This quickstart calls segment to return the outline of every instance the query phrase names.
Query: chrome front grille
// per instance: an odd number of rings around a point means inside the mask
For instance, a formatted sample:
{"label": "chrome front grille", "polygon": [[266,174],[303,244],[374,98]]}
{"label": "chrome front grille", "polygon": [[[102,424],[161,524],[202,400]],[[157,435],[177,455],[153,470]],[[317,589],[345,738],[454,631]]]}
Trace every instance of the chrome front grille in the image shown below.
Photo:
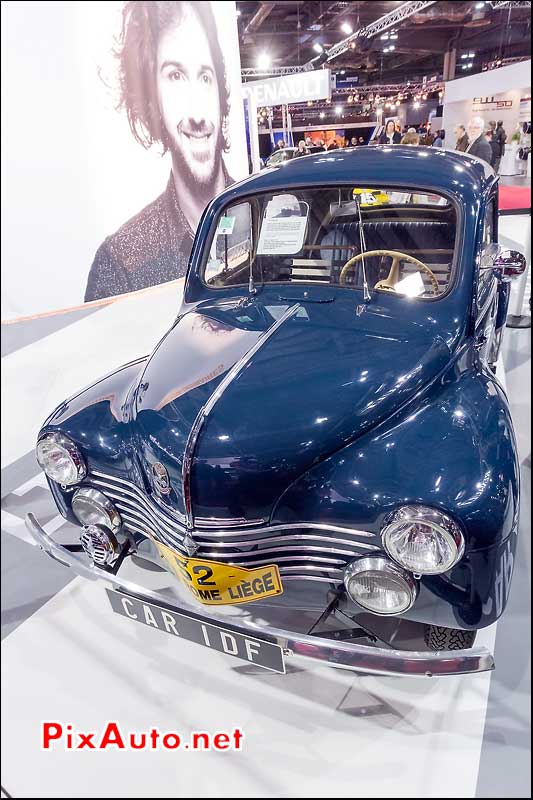
{"label": "chrome front grille", "polygon": [[[342,579],[345,565],[355,556],[379,550],[374,533],[323,523],[302,522],[249,528],[221,530],[197,529],[190,531],[199,548],[195,556],[231,563],[245,567],[253,567],[274,563],[278,564],[284,580],[299,579],[339,583]],[[162,508],[158,503],[131,482],[92,471],[88,481],[114,501],[127,529],[146,535],[148,530],[161,542],[187,556],[183,541],[187,533],[186,527]]]}

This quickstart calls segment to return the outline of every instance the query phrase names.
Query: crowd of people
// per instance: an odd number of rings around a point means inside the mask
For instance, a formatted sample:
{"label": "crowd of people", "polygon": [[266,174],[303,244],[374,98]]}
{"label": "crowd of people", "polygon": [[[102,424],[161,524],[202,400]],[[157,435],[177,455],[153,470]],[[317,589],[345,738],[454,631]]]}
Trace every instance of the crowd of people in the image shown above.
{"label": "crowd of people", "polygon": [[[497,173],[504,153],[507,136],[502,121],[490,121],[487,131],[482,117],[473,117],[467,125],[457,125],[454,130],[456,151],[469,153],[486,161]],[[443,128],[432,133],[430,124],[418,127],[405,125],[403,128],[397,120],[388,120],[377,140],[377,144],[388,145],[394,144],[427,146],[445,148],[445,132]],[[309,136],[299,141],[294,157],[302,156],[314,153],[361,146],[367,144],[363,136],[340,139],[333,137],[326,143],[323,138],[313,139]],[[276,146],[276,150],[286,148],[285,140],[280,139]]]}

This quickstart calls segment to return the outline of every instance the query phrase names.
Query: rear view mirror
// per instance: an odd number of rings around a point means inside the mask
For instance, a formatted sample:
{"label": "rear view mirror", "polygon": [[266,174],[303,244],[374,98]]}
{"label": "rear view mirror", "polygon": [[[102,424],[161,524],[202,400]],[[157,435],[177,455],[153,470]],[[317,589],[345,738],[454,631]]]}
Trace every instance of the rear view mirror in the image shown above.
{"label": "rear view mirror", "polygon": [[527,264],[525,256],[520,252],[512,250],[502,250],[495,257],[493,263],[493,267],[500,272],[502,279],[508,281],[520,277],[526,270]]}

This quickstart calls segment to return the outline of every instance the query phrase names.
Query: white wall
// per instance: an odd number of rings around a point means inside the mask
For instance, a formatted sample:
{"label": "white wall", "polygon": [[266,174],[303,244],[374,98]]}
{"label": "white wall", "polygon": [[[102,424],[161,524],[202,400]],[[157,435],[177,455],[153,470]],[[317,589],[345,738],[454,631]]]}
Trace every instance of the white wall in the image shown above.
{"label": "white wall", "polygon": [[[472,116],[481,116],[485,122],[503,120],[509,141],[520,119],[520,100],[529,89],[531,80],[531,61],[524,61],[494,70],[488,71],[447,82],[445,86],[443,117],[443,126],[447,133],[446,145],[453,148],[455,144],[453,134],[454,127],[458,124],[466,125]],[[503,104],[511,103],[509,109]]]}
{"label": "white wall", "polygon": [[[115,0],[88,2],[2,2],[2,30],[2,320],[82,304],[88,272],[101,241],[163,191],[170,171],[169,155],[161,158],[155,147],[147,151],[134,141],[124,113],[115,111],[116,95],[98,78],[98,66],[107,76],[111,74],[113,38],[119,31],[122,3]],[[247,174],[246,143],[240,89],[240,58],[237,40],[235,2],[214,2],[213,6],[228,72],[232,80],[232,148],[226,163],[230,174],[237,179]]]}

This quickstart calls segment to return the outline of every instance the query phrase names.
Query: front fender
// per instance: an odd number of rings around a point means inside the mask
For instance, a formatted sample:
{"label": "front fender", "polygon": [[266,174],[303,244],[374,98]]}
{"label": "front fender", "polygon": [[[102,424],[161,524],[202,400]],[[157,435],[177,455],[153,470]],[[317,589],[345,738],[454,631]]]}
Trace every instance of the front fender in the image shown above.
{"label": "front fender", "polygon": [[[499,592],[495,588],[501,568],[501,553],[509,553],[511,563],[516,545],[519,504],[519,468],[515,438],[506,396],[498,382],[475,363],[462,367],[457,363],[443,378],[402,412],[309,471],[291,486],[278,501],[272,523],[300,520],[316,520],[357,527],[379,533],[385,517],[403,504],[422,504],[441,509],[459,522],[465,534],[465,555],[455,569],[443,576],[423,578],[420,597],[408,616],[423,621],[452,626],[453,621],[461,627],[481,627],[495,620],[503,610],[505,603],[491,601]],[[453,609],[453,617],[438,610],[437,598],[447,601]]]}
{"label": "front fender", "polygon": [[134,392],[148,357],[144,357],[121,367],[62,403],[50,414],[40,431],[39,437],[48,432],[57,431],[65,434],[78,446],[87,462],[90,469],[102,469],[107,464],[113,464],[112,471],[118,474],[127,471],[125,467],[125,443],[128,438],[128,427]]}

